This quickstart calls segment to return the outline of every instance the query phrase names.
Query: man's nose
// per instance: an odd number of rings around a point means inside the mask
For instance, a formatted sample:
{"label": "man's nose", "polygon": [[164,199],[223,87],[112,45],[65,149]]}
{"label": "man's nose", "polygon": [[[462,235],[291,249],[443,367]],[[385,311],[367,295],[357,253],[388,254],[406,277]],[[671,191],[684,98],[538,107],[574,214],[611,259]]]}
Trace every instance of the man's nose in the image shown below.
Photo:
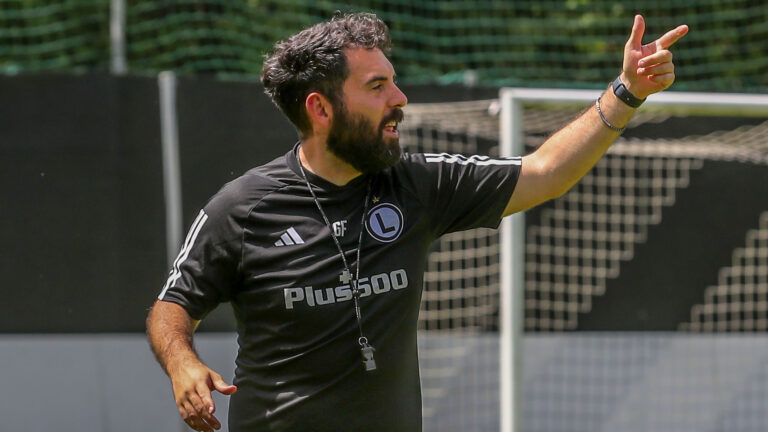
{"label": "man's nose", "polygon": [[398,86],[394,85],[395,92],[391,100],[391,105],[395,107],[402,108],[407,104],[408,100],[406,95],[400,90]]}

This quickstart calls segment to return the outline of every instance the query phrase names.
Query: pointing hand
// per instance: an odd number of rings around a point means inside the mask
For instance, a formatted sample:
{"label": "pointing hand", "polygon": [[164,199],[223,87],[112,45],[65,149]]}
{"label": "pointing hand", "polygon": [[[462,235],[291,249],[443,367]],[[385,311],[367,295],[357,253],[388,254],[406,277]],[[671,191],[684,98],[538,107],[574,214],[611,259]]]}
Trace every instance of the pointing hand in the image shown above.
{"label": "pointing hand", "polygon": [[625,46],[621,80],[632,94],[640,99],[644,99],[649,95],[663,90],[671,86],[675,79],[673,59],[673,53],[668,49],[687,33],[689,29],[687,25],[681,25],[669,31],[654,41],[643,45],[642,40],[645,30],[645,21],[641,15],[636,15],[630,37]]}

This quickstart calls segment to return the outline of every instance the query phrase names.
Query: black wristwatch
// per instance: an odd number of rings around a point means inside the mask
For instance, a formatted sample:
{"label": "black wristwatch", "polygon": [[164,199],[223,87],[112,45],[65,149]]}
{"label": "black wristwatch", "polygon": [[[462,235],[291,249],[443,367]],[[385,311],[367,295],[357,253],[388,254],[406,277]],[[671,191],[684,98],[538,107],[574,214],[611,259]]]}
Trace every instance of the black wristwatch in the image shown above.
{"label": "black wristwatch", "polygon": [[621,101],[630,106],[634,108],[638,108],[646,99],[640,99],[633,95],[625,86],[618,76],[611,84],[614,93]]}

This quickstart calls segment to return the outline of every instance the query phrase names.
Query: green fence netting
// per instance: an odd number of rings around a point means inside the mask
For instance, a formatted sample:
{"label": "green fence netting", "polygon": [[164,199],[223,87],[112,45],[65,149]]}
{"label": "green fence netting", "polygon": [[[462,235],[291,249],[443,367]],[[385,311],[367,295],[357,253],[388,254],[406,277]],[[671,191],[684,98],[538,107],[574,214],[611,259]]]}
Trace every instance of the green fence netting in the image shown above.
{"label": "green fence netting", "polygon": [[110,49],[109,40],[109,19],[110,5],[108,1],[81,0],[59,1],[31,0],[0,0],[0,72],[7,74],[42,71],[78,71],[102,69],[108,66]]}
{"label": "green fence netting", "polygon": [[[601,87],[618,73],[624,42],[628,36],[635,12],[644,14],[648,24],[646,41],[683,22],[692,30],[675,48],[679,90],[758,92],[768,91],[768,3],[764,0],[640,0],[636,1],[580,0],[502,1],[487,0],[461,1],[366,0],[353,2],[314,0],[167,0],[163,1],[125,0],[125,48],[129,73],[149,74],[170,68],[182,74],[213,74],[224,77],[255,79],[259,74],[263,57],[273,43],[312,23],[331,17],[335,11],[370,11],[378,13],[390,26],[395,46],[391,57],[403,84],[428,84],[473,83],[492,86]],[[0,0],[0,71],[7,73],[46,71],[103,70],[109,69],[109,0],[79,0],[57,1],[27,0]]]}

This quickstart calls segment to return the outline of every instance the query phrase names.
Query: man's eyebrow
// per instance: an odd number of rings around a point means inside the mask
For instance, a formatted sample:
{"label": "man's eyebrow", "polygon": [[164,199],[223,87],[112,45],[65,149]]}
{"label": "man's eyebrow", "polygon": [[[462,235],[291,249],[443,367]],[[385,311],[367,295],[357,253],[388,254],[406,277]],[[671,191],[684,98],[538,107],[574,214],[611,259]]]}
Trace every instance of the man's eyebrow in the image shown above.
{"label": "man's eyebrow", "polygon": [[375,76],[371,78],[364,83],[364,86],[367,86],[375,82],[382,81],[388,81],[389,79],[388,77],[384,76]]}

